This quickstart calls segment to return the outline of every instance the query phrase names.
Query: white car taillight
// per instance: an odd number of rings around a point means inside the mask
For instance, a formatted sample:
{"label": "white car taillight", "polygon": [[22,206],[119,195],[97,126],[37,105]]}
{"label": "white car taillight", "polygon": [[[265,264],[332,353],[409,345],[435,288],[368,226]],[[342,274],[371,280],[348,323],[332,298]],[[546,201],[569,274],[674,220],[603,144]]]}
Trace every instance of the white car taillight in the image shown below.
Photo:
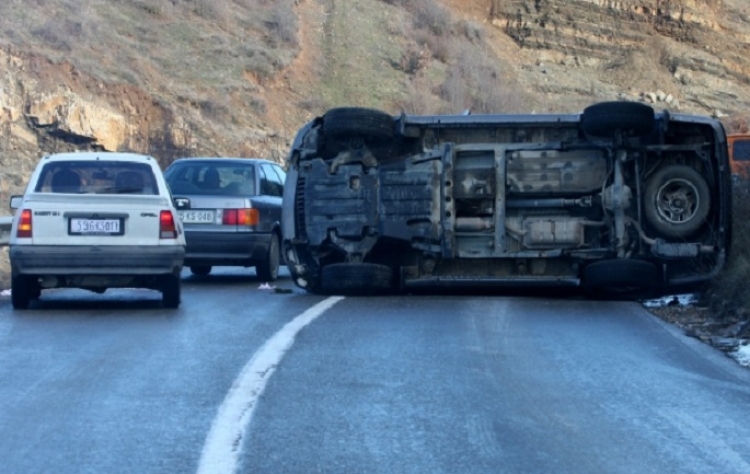
{"label": "white car taillight", "polygon": [[168,210],[162,210],[160,214],[160,239],[173,239],[177,238],[177,233],[175,223],[174,216],[172,212]]}
{"label": "white car taillight", "polygon": [[32,238],[32,215],[31,210],[27,209],[23,209],[21,212],[19,223],[17,230],[17,238]]}

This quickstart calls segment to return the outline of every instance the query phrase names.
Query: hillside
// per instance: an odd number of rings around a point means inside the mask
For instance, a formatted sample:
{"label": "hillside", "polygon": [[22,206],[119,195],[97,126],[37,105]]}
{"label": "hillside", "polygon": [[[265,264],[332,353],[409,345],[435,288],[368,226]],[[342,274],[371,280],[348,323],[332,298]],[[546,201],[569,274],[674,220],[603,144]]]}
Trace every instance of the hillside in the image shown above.
{"label": "hillside", "polygon": [[672,111],[722,115],[742,121],[750,107],[750,6],[743,0],[121,0],[4,0],[0,5],[0,201],[7,203],[10,195],[21,191],[30,171],[42,153],[76,149],[129,150],[153,154],[165,165],[178,156],[264,156],[281,162],[298,126],[331,106],[350,105],[374,107],[391,112],[429,113],[450,112],[522,112],[576,111],[595,101],[616,99],[643,100]]}

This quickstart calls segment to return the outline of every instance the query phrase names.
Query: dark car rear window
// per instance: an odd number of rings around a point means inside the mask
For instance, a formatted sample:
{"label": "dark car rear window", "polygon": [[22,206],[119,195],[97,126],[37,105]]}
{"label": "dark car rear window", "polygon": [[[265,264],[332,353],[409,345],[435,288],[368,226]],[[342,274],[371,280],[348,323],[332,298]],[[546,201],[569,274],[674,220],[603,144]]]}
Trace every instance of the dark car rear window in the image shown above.
{"label": "dark car rear window", "polygon": [[47,164],[43,167],[34,192],[51,193],[100,194],[137,194],[158,195],[159,192],[151,166],[146,164],[120,161],[55,161]]}
{"label": "dark car rear window", "polygon": [[242,196],[251,196],[257,194],[254,164],[220,163],[177,163],[165,172],[165,176],[172,194],[207,195]]}

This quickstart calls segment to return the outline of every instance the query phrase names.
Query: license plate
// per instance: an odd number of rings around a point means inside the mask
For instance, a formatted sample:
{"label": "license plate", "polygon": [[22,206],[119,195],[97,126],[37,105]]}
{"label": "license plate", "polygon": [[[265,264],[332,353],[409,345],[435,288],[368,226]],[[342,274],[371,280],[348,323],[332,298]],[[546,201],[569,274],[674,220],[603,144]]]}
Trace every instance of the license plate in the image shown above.
{"label": "license plate", "polygon": [[71,218],[69,222],[69,233],[72,235],[122,235],[122,223],[121,219],[97,219]]}
{"label": "license plate", "polygon": [[192,210],[190,211],[178,211],[179,216],[183,223],[214,223],[214,211],[204,211]]}

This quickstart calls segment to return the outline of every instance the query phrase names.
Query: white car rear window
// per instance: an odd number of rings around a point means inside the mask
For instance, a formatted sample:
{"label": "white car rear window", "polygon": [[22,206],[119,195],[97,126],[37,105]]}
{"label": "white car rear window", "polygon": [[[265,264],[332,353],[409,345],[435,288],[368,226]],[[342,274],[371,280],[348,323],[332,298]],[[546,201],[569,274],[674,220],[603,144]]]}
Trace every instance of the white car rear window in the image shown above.
{"label": "white car rear window", "polygon": [[54,161],[46,164],[42,170],[34,192],[47,193],[94,194],[136,194],[159,195],[158,187],[151,167],[146,164],[121,161]]}

